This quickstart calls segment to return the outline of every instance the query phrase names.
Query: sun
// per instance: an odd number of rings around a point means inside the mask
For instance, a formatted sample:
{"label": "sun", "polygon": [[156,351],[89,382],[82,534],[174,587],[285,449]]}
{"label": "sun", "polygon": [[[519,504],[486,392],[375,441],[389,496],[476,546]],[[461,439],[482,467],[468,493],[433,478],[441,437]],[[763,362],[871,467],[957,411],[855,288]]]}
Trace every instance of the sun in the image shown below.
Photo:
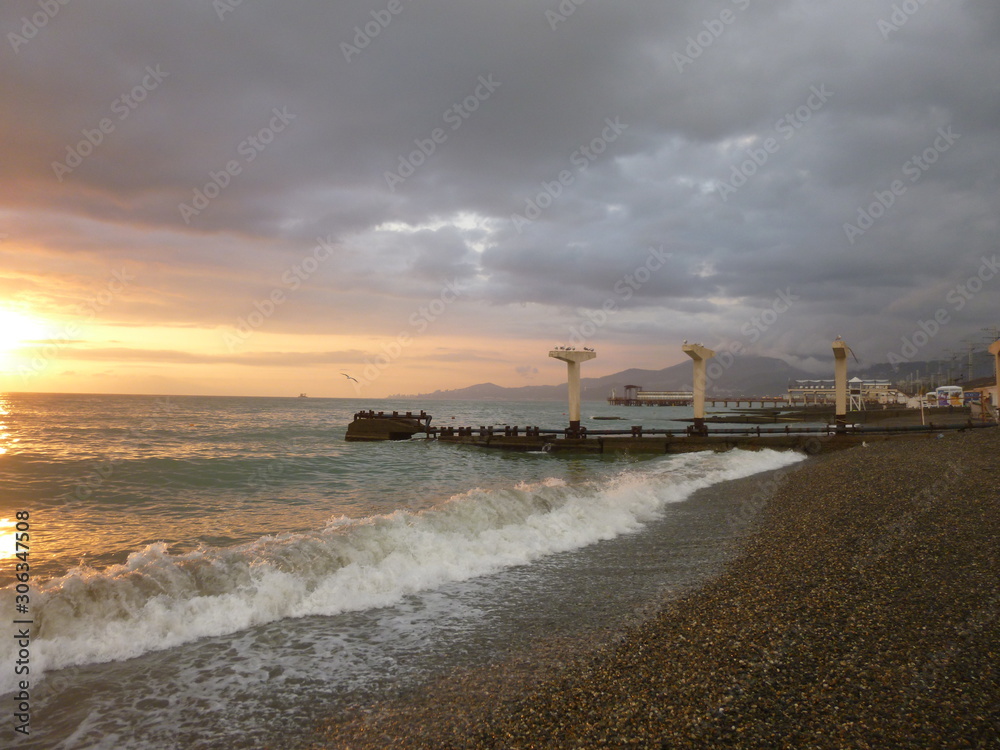
{"label": "sun", "polygon": [[39,319],[18,310],[7,308],[0,308],[0,371],[8,369],[13,366],[18,351],[27,347],[33,343],[48,338],[47,328]]}

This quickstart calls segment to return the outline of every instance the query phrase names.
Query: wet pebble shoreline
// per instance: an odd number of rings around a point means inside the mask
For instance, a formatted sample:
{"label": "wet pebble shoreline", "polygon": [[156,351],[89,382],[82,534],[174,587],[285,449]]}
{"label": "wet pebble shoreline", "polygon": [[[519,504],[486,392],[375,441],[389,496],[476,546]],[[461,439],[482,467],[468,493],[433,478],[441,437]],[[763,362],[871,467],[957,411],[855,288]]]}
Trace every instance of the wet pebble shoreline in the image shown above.
{"label": "wet pebble shoreline", "polygon": [[314,748],[487,748],[992,748],[1000,744],[1000,433],[993,429],[944,435],[940,438],[881,443],[816,458],[778,475],[752,536],[722,574],[602,646],[551,642],[543,654],[529,655],[485,672],[453,675],[393,705],[328,724]]}

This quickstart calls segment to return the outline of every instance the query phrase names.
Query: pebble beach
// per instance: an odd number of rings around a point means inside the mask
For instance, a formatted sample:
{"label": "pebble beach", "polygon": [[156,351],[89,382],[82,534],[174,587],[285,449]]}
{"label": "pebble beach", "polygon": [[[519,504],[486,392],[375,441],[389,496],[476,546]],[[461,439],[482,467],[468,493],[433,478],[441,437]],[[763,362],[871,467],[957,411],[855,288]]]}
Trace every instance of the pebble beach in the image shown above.
{"label": "pebble beach", "polygon": [[477,672],[452,674],[390,705],[364,709],[320,727],[314,748],[994,748],[1000,740],[1000,429],[985,429],[863,446],[823,456],[728,488],[744,493],[756,520],[723,572],[691,592],[657,605],[643,620],[594,643],[543,642],[537,650]]}

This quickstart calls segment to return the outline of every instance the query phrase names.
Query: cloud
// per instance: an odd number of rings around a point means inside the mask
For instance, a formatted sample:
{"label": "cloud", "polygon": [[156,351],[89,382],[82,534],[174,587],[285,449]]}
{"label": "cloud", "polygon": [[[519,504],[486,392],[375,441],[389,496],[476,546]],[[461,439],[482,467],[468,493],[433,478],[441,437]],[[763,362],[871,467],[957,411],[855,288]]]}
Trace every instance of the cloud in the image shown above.
{"label": "cloud", "polygon": [[82,349],[73,353],[74,360],[117,362],[121,363],[130,362],[207,365],[231,364],[245,366],[303,367],[359,361],[365,354],[359,350],[351,350],[327,352],[274,352],[236,353],[228,355],[220,355],[171,350],[139,349],[124,347]]}
{"label": "cloud", "polygon": [[[968,279],[996,249],[999,223],[1000,11],[989,1],[913,4],[903,23],[891,20],[898,3],[851,0],[833,5],[774,0],[581,5],[554,21],[559,4],[472,4],[450,0],[405,1],[387,24],[378,24],[379,5],[353,0],[340,3],[241,4],[221,15],[207,2],[154,3],[107,0],[68,4],[29,37],[37,2],[17,0],[0,9],[5,75],[0,83],[0,133],[7,155],[0,162],[0,254],[4,262],[0,294],[68,314],[102,289],[109,273],[127,263],[138,280],[103,316],[117,325],[232,327],[275,288],[289,300],[266,326],[273,333],[398,335],[414,312],[456,281],[465,292],[430,334],[564,339],[581,314],[615,300],[616,312],[596,335],[623,345],[622,358],[653,341],[696,338],[712,331],[733,335],[782,288],[795,290],[797,306],[760,340],[806,361],[839,332],[875,361],[939,305],[936,294]],[[941,347],[995,324],[996,281],[954,313]],[[651,247],[670,257],[625,299],[617,286],[644,264]],[[324,241],[333,249],[293,290],[285,277]],[[220,348],[218,361],[265,364],[271,355],[230,356]],[[941,131],[958,135],[948,150],[935,150]],[[180,361],[183,354],[152,351],[142,356]]]}

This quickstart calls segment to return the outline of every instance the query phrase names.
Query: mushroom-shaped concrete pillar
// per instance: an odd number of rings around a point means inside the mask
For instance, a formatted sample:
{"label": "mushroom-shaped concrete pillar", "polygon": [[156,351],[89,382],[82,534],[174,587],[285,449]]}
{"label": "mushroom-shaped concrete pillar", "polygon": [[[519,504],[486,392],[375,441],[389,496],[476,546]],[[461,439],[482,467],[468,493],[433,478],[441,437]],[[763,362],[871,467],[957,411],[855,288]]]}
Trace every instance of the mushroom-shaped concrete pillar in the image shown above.
{"label": "mushroom-shaped concrete pillar", "polygon": [[705,432],[704,418],[705,414],[705,395],[707,378],[706,374],[707,360],[715,356],[715,352],[699,344],[685,344],[681,348],[693,361],[693,390],[694,428],[695,432]]}
{"label": "mushroom-shaped concrete pillar", "polygon": [[838,432],[846,430],[847,398],[847,356],[848,348],[845,342],[838,337],[833,343],[832,347],[835,359],[835,403],[836,412],[835,421]]}
{"label": "mushroom-shaped concrete pillar", "polygon": [[596,357],[596,352],[592,351],[568,350],[553,350],[548,353],[550,357],[558,359],[567,363],[568,371],[568,391],[570,424],[569,425],[570,433],[574,435],[579,434],[580,422],[581,396],[580,391],[580,363]]}

